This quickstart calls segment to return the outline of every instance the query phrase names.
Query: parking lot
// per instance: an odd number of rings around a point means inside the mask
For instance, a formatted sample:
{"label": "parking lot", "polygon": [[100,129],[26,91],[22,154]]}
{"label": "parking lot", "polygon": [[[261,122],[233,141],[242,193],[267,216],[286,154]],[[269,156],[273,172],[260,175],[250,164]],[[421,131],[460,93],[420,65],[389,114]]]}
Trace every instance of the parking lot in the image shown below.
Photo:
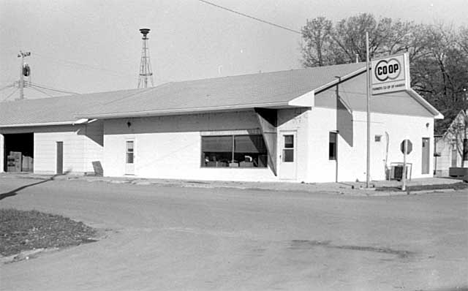
{"label": "parking lot", "polygon": [[182,187],[175,185],[137,185],[109,183],[100,181],[68,180],[48,181],[14,178],[0,178],[0,194],[5,194],[0,201],[0,208],[33,209],[63,215],[100,229],[103,235],[98,242],[58,251],[44,253],[33,259],[1,265],[0,284],[1,290],[465,290],[468,286],[468,211],[468,196],[466,191],[398,196],[364,197],[281,190],[239,189],[215,187]]}

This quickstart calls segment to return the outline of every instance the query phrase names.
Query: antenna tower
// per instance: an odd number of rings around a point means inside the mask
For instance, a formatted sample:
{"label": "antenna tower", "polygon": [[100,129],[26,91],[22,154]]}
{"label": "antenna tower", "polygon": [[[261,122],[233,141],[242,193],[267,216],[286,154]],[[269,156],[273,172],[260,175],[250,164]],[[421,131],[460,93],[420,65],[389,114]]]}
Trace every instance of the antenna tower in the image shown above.
{"label": "antenna tower", "polygon": [[149,39],[147,36],[150,30],[149,28],[141,28],[140,31],[142,34],[143,45],[141,59],[140,70],[139,75],[138,88],[147,88],[148,86],[148,79],[150,80],[151,84],[151,86],[154,86],[153,82],[150,58],[148,43],[148,39]]}
{"label": "antenna tower", "polygon": [[30,56],[32,52],[26,52],[20,51],[21,52],[17,55],[21,58],[21,60],[20,79],[18,83],[20,90],[20,94],[19,98],[20,100],[24,99],[24,87],[28,85],[25,81],[25,76],[30,82],[30,69],[29,65],[25,64],[24,59],[26,57]]}

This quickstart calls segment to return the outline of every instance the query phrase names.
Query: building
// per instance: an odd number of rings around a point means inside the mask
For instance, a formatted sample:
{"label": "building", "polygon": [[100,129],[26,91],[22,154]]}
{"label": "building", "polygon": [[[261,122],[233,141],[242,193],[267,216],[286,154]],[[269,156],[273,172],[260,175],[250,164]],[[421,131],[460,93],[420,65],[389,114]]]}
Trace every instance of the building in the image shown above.
{"label": "building", "polygon": [[[101,162],[105,176],[131,176],[147,178],[258,181],[326,182],[366,180],[366,146],[367,136],[365,63],[333,66],[191,81],[169,83],[154,88],[102,93],[60,98],[2,103],[0,110],[0,141],[3,145],[4,171],[8,170],[5,160],[10,151],[21,151],[22,138],[29,138],[29,152],[33,148],[34,173],[57,173],[62,162],[62,169],[77,173],[93,171],[92,162]],[[433,126],[435,118],[442,118],[441,114],[412,89],[393,93],[374,96],[371,101],[371,179],[382,180],[390,177],[392,166],[402,162],[403,156],[400,151],[400,144],[406,138],[411,140],[414,146],[408,160],[411,177],[430,177],[433,171]],[[44,108],[40,114],[29,111],[31,107]],[[63,115],[56,113],[63,107],[67,108]]]}
{"label": "building", "polygon": [[[435,140],[434,171],[436,176],[444,177],[448,177],[450,168],[462,167],[463,140],[468,136],[465,132],[468,131],[465,127],[465,121],[466,115],[463,109],[461,110],[454,119],[445,133]],[[465,167],[468,167],[468,161],[465,161]]]}

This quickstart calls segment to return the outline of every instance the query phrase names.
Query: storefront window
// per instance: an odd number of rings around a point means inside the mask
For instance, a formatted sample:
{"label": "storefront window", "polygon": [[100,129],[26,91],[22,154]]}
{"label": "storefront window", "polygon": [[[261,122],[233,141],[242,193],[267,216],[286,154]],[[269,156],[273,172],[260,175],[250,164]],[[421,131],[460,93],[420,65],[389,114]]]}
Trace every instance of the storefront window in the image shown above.
{"label": "storefront window", "polygon": [[240,167],[244,168],[253,167],[267,167],[267,150],[262,135],[230,135],[226,136],[202,136],[202,167]]}

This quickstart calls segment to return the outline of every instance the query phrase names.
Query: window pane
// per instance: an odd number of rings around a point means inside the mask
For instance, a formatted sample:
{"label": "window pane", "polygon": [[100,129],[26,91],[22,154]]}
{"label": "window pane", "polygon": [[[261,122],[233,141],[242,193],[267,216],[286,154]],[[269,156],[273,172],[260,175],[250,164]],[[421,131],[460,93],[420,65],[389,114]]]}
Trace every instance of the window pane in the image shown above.
{"label": "window pane", "polygon": [[283,162],[294,162],[294,149],[284,149],[283,152]]}
{"label": "window pane", "polygon": [[329,160],[336,160],[336,144],[337,134],[335,133],[330,133],[329,136]]}
{"label": "window pane", "polygon": [[294,136],[292,135],[284,135],[284,148],[294,148]]}
{"label": "window pane", "polygon": [[[259,167],[267,167],[267,150],[262,135],[240,135],[238,136],[202,136],[202,167],[240,167],[244,168]],[[233,146],[233,140],[234,142],[234,149]]]}
{"label": "window pane", "polygon": [[233,141],[233,137],[231,136],[206,136],[202,137],[202,151],[205,152],[232,152]]}
{"label": "window pane", "polygon": [[127,141],[126,144],[126,163],[131,164],[134,162],[134,142],[132,141]]}
{"label": "window pane", "polygon": [[244,136],[235,136],[235,152],[238,153],[266,153],[266,147],[263,138],[263,136],[259,135],[246,135]]}

